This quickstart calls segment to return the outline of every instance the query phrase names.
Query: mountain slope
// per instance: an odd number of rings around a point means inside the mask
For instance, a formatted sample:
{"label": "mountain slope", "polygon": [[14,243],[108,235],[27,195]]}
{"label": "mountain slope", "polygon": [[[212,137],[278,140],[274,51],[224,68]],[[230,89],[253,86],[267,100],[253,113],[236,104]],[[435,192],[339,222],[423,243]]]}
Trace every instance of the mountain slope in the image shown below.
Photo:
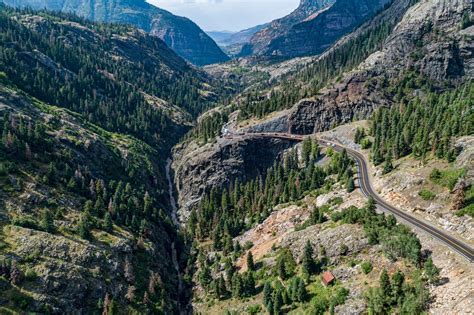
{"label": "mountain slope", "polygon": [[204,65],[228,60],[228,58],[220,49],[211,38],[194,23],[187,18],[175,16],[169,12],[156,7],[142,0],[63,0],[59,1],[51,0],[2,0],[5,4],[16,7],[29,7],[35,9],[44,9],[66,12],[73,12],[78,15],[94,21],[128,24],[133,25],[153,35],[160,37],[170,47],[182,57],[197,65]]}
{"label": "mountain slope", "polygon": [[391,0],[372,0],[356,1],[352,0],[318,1],[312,1],[302,1],[299,7],[292,13],[286,17],[271,23],[269,27],[255,34],[249,43],[242,50],[242,55],[278,56],[286,58],[318,54],[325,50],[345,34],[349,33],[365,21],[371,18]]}
{"label": "mountain slope", "polygon": [[186,293],[180,288],[179,260],[184,253],[170,214],[171,210],[165,164],[170,149],[189,128],[192,115],[213,104],[217,97],[210,79],[203,73],[194,69],[164,44],[162,40],[129,26],[93,23],[71,14],[10,9],[2,6],[0,12],[0,290],[0,312],[73,313],[113,313],[119,308],[128,313],[178,313],[181,299],[185,300]]}

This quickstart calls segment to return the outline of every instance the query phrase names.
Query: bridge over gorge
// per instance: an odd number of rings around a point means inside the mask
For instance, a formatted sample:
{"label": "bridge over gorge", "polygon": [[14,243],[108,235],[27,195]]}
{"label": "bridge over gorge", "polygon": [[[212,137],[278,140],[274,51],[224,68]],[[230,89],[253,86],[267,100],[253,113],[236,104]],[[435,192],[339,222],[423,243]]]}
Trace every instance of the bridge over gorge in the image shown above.
{"label": "bridge over gorge", "polygon": [[[357,151],[343,146],[337,143],[332,142],[321,139],[317,139],[320,146],[325,147],[331,147],[336,151],[340,152],[346,150],[349,156],[355,160],[358,170],[358,178],[359,186],[363,194],[367,197],[372,197],[376,202],[378,209],[386,213],[390,213],[394,215],[403,222],[416,228],[430,235],[461,255],[471,262],[474,262],[474,249],[470,246],[462,241],[452,236],[445,231],[428,223],[423,220],[418,218],[411,214],[401,210],[393,206],[384,200],[378,195],[373,188],[367,161],[364,155]],[[271,138],[288,140],[300,142],[307,138],[317,138],[313,135],[299,135],[287,133],[231,133],[227,130],[227,134],[224,134],[224,138],[231,139],[242,139],[255,137],[264,138]]]}

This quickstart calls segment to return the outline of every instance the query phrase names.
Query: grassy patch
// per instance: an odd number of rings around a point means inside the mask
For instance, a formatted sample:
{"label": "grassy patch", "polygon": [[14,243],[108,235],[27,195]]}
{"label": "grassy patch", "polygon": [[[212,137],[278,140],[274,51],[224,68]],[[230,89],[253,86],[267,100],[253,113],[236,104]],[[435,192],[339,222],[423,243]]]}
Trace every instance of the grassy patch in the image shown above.
{"label": "grassy patch", "polygon": [[469,189],[466,192],[466,194],[464,202],[464,208],[457,212],[457,215],[462,216],[464,215],[468,215],[474,218],[474,185],[471,185]]}
{"label": "grassy patch", "polygon": [[468,215],[474,218],[474,204],[471,204],[466,207],[462,209],[456,213],[459,216]]}
{"label": "grassy patch", "polygon": [[435,193],[429,190],[424,189],[420,191],[419,192],[418,194],[423,200],[428,201],[435,199],[436,195]]}
{"label": "grassy patch", "polygon": [[451,190],[453,190],[459,178],[465,175],[466,171],[465,169],[455,169],[441,170],[435,169],[431,172],[430,177],[431,181],[439,185],[447,188]]}

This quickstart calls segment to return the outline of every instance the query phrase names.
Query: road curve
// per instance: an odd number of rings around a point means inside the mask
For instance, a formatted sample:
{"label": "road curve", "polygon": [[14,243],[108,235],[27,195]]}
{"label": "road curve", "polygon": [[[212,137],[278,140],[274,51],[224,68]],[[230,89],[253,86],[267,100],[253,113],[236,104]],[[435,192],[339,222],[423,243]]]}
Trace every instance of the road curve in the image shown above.
{"label": "road curve", "polygon": [[[336,143],[321,140],[317,140],[321,146],[327,147],[329,146],[340,152],[345,149],[349,155],[355,160],[358,168],[359,180],[359,186],[364,195],[372,197],[380,209],[386,213],[390,213],[401,219],[410,225],[422,230],[443,243],[464,257],[470,262],[474,262],[474,249],[468,245],[450,235],[444,231],[425,222],[408,213],[398,209],[386,202],[376,193],[371,184],[369,175],[368,164],[364,156],[359,152],[349,148],[344,147]],[[295,135],[287,133],[250,133],[248,134],[236,134],[228,135],[224,138],[235,138],[258,137],[275,138],[296,141],[300,142],[311,135]]]}

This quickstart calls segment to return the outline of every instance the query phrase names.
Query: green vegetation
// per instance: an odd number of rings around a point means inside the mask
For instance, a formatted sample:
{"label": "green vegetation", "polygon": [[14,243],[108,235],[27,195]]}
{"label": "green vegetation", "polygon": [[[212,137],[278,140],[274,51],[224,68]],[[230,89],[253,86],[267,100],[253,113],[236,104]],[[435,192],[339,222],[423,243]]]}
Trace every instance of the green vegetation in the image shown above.
{"label": "green vegetation", "polygon": [[198,122],[197,126],[192,129],[184,138],[184,140],[192,139],[196,139],[200,140],[205,143],[212,142],[215,138],[221,134],[221,130],[223,125],[228,122],[228,116],[231,110],[224,110],[221,112],[214,112],[206,116],[199,121]]}
{"label": "green vegetation", "polygon": [[424,189],[420,191],[419,191],[418,195],[424,200],[426,201],[430,201],[435,199],[436,198],[436,194],[433,192],[429,190]]}
{"label": "green vegetation", "polygon": [[[377,165],[386,162],[383,173],[391,171],[391,158],[397,159],[411,154],[418,158],[425,159],[430,153],[437,157],[453,161],[457,154],[456,149],[453,145],[453,138],[474,133],[473,113],[474,83],[467,83],[455,89],[442,93],[434,91],[430,92],[429,84],[424,82],[415,75],[409,74],[403,78],[394,89],[393,92],[400,101],[400,105],[389,109],[383,108],[377,111],[373,117],[371,132],[375,139],[372,148],[372,160]],[[413,89],[425,89],[429,93],[423,100],[411,97]]]}
{"label": "green vegetation", "polygon": [[[220,190],[214,189],[204,196],[197,210],[192,211],[188,224],[188,232],[200,240],[210,237],[214,242],[214,248],[219,249],[225,248],[226,253],[230,251],[232,246],[231,239],[255,224],[263,221],[271,212],[275,205],[298,201],[309,192],[331,184],[325,177],[334,173],[342,181],[347,181],[347,178],[352,177],[352,162],[345,151],[341,153],[332,153],[331,164],[323,168],[314,165],[319,157],[319,150],[313,141],[309,146],[311,149],[304,167],[300,168],[295,149],[285,156],[283,161],[277,163],[266,172],[265,181],[262,176],[243,184],[238,179],[227,189]],[[313,220],[323,220],[321,214],[314,213]]]}
{"label": "green vegetation", "polygon": [[412,279],[411,282],[407,282],[404,274],[400,271],[395,272],[390,279],[386,269],[380,275],[379,287],[372,288],[368,291],[366,296],[369,314],[387,314],[391,313],[412,314],[421,314],[425,312],[429,296],[429,292],[427,288],[426,281],[418,270],[415,274],[410,275]]}
{"label": "green vegetation", "polygon": [[[32,27],[26,28],[18,17],[28,11],[1,8],[0,17],[0,67],[8,79],[20,89],[46,103],[64,107],[82,115],[89,121],[102,127],[106,130],[130,134],[151,144],[163,145],[170,138],[161,136],[173,130],[173,122],[159,109],[149,104],[144,93],[158,97],[177,105],[195,116],[211,104],[199,91],[207,80],[201,74],[195,71],[166,47],[164,43],[157,38],[138,32],[127,26],[109,25],[92,23],[71,14],[39,12],[35,13],[49,22],[39,22],[46,25],[39,33]],[[65,20],[72,21],[89,28],[95,32],[91,38],[75,35],[76,29],[65,23],[60,22]],[[114,34],[132,36],[136,41],[124,39],[120,42]],[[79,41],[71,46],[64,37],[75,37]],[[119,58],[109,58],[120,50],[123,55]],[[46,58],[51,59],[51,65],[42,59],[41,54]],[[30,57],[26,57],[25,52],[29,52]],[[13,41],[16,45],[7,45]],[[114,49],[118,45],[123,49]],[[163,71],[166,66],[169,70]],[[52,67],[58,67],[55,71]]]}
{"label": "green vegetation", "polygon": [[415,234],[406,226],[397,224],[396,218],[392,215],[387,217],[383,214],[377,214],[375,211],[375,202],[370,198],[365,208],[361,208],[351,207],[344,210],[337,216],[332,218],[336,220],[341,219],[344,223],[348,223],[352,224],[356,223],[364,225],[364,230],[371,244],[381,244],[385,254],[392,260],[396,260],[400,258],[405,258],[413,263],[419,265],[421,258],[421,245],[419,240]]}
{"label": "green vegetation", "polygon": [[364,261],[361,265],[362,271],[363,269],[364,274],[366,274],[370,273],[373,269],[373,267],[370,261]]}
{"label": "green vegetation", "polygon": [[431,173],[430,176],[430,180],[434,183],[447,188],[452,191],[454,188],[459,179],[459,178],[463,177],[466,173],[466,169],[449,169],[441,171],[435,168]]}
{"label": "green vegetation", "polygon": [[366,59],[370,54],[379,49],[384,40],[390,33],[395,24],[381,23],[381,24],[364,30],[357,36],[330,51],[327,55],[302,69],[295,74],[290,74],[283,78],[277,89],[272,89],[270,93],[270,97],[262,96],[256,91],[245,94],[245,100],[241,106],[241,111],[239,115],[239,120],[243,120],[253,117],[263,117],[272,112],[291,107],[300,99],[316,95],[321,88],[347,71],[352,69]]}
{"label": "green vegetation", "polygon": [[468,215],[474,218],[474,185],[471,185],[467,191],[466,191],[463,203],[464,208],[463,208],[457,212],[457,215],[461,216],[466,215]]}

